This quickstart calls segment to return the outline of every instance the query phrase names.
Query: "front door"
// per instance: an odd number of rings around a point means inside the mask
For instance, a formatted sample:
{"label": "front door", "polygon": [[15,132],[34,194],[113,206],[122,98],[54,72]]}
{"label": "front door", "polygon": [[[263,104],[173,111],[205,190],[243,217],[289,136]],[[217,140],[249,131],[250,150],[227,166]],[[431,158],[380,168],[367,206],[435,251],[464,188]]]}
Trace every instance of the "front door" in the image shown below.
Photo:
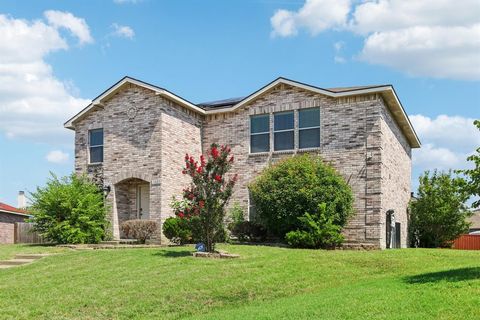
{"label": "front door", "polygon": [[148,220],[149,218],[149,205],[150,201],[149,196],[149,185],[139,185],[137,191],[137,206],[138,218],[141,219]]}

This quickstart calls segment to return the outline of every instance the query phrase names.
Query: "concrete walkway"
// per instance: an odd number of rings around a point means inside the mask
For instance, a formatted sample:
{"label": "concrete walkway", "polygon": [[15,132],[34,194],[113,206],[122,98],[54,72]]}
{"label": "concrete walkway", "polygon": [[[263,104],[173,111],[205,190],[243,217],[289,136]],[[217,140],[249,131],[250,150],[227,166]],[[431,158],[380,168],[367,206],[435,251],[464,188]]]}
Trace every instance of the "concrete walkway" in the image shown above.
{"label": "concrete walkway", "polygon": [[46,256],[48,256],[51,254],[16,254],[14,258],[10,260],[6,260],[0,261],[0,269],[10,268],[13,267],[21,265],[29,264],[33,262]]}

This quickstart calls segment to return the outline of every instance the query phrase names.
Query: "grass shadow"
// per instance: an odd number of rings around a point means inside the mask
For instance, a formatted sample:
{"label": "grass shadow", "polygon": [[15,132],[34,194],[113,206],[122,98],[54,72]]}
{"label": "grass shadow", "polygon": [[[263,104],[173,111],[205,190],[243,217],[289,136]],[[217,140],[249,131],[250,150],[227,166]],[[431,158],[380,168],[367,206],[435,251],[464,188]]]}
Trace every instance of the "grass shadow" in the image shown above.
{"label": "grass shadow", "polygon": [[415,284],[432,283],[442,281],[455,282],[460,281],[480,279],[480,267],[473,267],[469,268],[465,268],[455,269],[437,272],[427,273],[411,276],[405,277],[405,282],[411,284]]}
{"label": "grass shadow", "polygon": [[161,250],[156,252],[152,255],[157,256],[159,256],[172,258],[181,257],[192,256],[192,251],[185,250],[179,251],[165,250]]}

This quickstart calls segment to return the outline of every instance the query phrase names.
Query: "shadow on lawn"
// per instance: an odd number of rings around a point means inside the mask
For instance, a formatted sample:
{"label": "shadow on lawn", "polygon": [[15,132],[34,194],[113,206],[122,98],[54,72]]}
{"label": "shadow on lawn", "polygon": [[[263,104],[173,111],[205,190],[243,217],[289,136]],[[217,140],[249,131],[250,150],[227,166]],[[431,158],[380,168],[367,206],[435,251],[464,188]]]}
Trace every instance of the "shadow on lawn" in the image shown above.
{"label": "shadow on lawn", "polygon": [[480,279],[480,267],[473,267],[469,268],[463,268],[443,271],[430,273],[426,273],[407,277],[405,277],[404,281],[410,284],[415,284],[430,283],[442,281],[454,282],[468,280]]}
{"label": "shadow on lawn", "polygon": [[192,251],[185,250],[179,251],[163,250],[161,250],[156,252],[152,255],[157,256],[167,257],[171,258],[180,257],[192,256]]}

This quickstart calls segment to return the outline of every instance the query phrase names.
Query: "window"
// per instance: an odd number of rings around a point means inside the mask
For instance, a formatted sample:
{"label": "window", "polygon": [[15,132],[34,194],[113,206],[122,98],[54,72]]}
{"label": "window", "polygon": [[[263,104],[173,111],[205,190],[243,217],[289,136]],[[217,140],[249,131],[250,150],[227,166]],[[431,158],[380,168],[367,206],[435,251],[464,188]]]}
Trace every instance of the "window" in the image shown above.
{"label": "window", "polygon": [[299,110],[299,149],[320,147],[320,108],[313,108],[307,109]]}
{"label": "window", "polygon": [[274,113],[274,151],[285,150],[290,150],[294,149],[294,112],[284,112],[280,113]]}
{"label": "window", "polygon": [[89,157],[90,163],[99,163],[103,162],[103,129],[95,129],[89,131]]}
{"label": "window", "polygon": [[251,153],[266,152],[270,152],[270,136],[269,113],[264,115],[258,115],[250,117],[250,139],[251,137],[250,151]]}

